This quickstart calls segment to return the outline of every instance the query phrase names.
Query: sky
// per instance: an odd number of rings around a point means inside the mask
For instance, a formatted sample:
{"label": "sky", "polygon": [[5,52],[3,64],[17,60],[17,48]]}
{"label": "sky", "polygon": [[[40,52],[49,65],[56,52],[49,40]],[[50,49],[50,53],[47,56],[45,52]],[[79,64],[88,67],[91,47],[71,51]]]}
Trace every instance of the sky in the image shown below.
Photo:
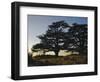
{"label": "sky", "polygon": [[28,32],[28,36],[27,37],[28,45],[27,43],[29,52],[31,48],[31,47],[36,44],[40,42],[40,41],[41,40],[36,37],[38,36],[45,33],[48,28],[48,25],[51,25],[53,21],[54,22],[61,21],[63,20],[67,23],[71,25],[71,24],[75,23],[82,24],[87,24],[88,20],[87,21],[87,17],[74,17],[70,16],[72,17],[66,16],[54,16],[40,15],[28,15],[27,18],[28,28],[27,26]]}

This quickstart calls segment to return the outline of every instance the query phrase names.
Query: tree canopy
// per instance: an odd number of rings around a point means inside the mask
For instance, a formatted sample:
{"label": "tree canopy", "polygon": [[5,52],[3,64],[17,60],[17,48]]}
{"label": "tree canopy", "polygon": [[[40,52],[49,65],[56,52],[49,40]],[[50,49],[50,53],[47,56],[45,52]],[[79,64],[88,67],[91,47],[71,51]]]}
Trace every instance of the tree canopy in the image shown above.
{"label": "tree canopy", "polygon": [[48,51],[54,51],[56,57],[57,56],[58,56],[60,50],[64,50],[73,51],[79,52],[79,54],[87,54],[87,25],[85,24],[78,24],[74,23],[73,25],[70,25],[64,21],[57,21],[59,22],[54,22],[50,25],[48,25],[48,29],[45,33],[38,36],[39,39],[41,40],[40,43],[39,43],[35,45],[33,45],[32,49],[41,49],[43,50],[48,49]]}

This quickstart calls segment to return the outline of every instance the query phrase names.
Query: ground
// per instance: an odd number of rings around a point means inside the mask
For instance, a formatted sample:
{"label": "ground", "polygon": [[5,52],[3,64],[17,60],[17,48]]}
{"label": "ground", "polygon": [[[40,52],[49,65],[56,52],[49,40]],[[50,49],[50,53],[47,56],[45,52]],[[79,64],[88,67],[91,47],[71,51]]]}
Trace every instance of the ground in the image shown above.
{"label": "ground", "polygon": [[62,56],[58,56],[58,57],[51,55],[44,55],[32,57],[29,57],[28,62],[29,60],[28,65],[29,66],[41,66],[54,65],[70,65],[83,64],[87,64],[87,56],[86,55],[82,55],[72,54],[74,55]]}

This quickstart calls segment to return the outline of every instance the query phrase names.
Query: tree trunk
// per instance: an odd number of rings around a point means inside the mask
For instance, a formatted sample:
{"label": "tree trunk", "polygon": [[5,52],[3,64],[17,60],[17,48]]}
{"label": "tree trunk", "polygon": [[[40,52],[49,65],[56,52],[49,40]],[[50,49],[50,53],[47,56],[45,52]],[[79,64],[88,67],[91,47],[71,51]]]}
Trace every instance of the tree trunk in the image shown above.
{"label": "tree trunk", "polygon": [[58,49],[57,51],[53,51],[55,52],[55,56],[58,57],[59,51]]}
{"label": "tree trunk", "polygon": [[43,50],[43,55],[45,55],[45,50]]}

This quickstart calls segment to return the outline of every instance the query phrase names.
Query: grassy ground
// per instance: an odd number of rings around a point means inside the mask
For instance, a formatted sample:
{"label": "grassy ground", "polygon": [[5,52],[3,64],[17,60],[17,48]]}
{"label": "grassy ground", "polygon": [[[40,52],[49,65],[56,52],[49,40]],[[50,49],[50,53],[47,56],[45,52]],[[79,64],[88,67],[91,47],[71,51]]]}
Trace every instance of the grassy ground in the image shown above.
{"label": "grassy ground", "polygon": [[50,55],[46,55],[36,56],[31,59],[32,61],[27,64],[30,66],[40,66],[53,65],[67,65],[80,64],[87,64],[87,56],[83,55],[85,56],[81,55],[79,55],[73,54],[75,55],[62,56],[58,56],[58,57]]}

